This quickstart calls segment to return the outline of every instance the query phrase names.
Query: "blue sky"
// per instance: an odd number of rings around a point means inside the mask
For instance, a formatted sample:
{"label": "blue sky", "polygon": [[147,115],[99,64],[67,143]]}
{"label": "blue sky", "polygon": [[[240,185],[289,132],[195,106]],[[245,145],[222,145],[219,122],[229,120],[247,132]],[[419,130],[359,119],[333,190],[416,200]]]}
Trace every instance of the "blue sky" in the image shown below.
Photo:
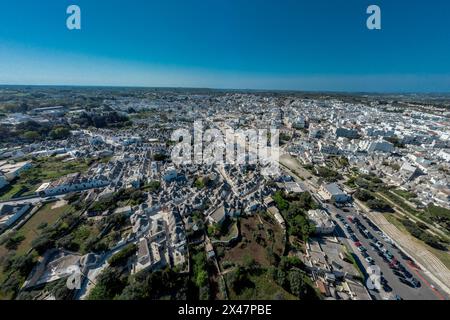
{"label": "blue sky", "polygon": [[[441,0],[252,0],[43,0],[0,0],[0,84],[38,84],[164,86],[351,91],[450,91],[450,1]],[[369,31],[366,27],[366,8],[371,4],[378,4],[382,10],[382,31]],[[80,5],[82,12],[82,31],[69,31],[66,27],[66,8],[71,4]]]}

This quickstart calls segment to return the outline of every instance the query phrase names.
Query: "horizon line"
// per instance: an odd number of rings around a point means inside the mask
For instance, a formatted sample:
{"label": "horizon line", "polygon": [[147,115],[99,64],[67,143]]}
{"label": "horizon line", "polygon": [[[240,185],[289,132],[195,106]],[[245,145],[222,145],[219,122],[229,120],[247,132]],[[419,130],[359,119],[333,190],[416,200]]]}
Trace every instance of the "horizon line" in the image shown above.
{"label": "horizon line", "polygon": [[302,93],[309,94],[307,93],[318,94],[343,94],[366,95],[450,95],[450,91],[446,92],[432,91],[427,92],[411,91],[360,91],[338,90],[313,90],[291,89],[280,89],[234,88],[207,87],[171,86],[163,86],[115,85],[102,85],[94,84],[96,85],[82,84],[8,84],[0,83],[0,87],[37,87],[70,88],[90,88],[109,89],[107,88],[116,89],[156,89],[199,90],[222,91],[237,91],[260,92]]}

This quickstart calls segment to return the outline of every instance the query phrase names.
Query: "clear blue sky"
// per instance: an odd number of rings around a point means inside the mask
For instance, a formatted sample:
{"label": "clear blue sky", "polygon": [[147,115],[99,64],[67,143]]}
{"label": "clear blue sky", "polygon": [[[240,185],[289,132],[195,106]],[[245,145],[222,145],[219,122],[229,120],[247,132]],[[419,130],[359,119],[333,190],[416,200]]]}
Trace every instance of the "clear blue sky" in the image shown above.
{"label": "clear blue sky", "polygon": [[[160,0],[0,0],[0,84],[53,84],[173,86],[231,88],[322,90],[353,91],[450,91],[450,1],[443,0]],[[78,4],[82,11],[82,31],[70,31],[66,29],[66,7],[71,4]],[[378,4],[382,10],[382,31],[369,31],[366,27],[366,7],[371,4]]]}

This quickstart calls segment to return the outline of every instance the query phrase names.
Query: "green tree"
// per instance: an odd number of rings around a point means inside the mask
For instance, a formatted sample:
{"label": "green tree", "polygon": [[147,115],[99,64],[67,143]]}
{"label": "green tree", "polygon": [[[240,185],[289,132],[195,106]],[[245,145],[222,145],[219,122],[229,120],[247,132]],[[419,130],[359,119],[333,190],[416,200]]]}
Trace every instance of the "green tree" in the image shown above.
{"label": "green tree", "polygon": [[41,139],[41,135],[38,132],[34,131],[28,131],[23,134],[23,138],[28,141],[35,141]]}
{"label": "green tree", "polygon": [[53,139],[65,139],[69,137],[71,133],[70,134],[70,129],[62,127],[60,127],[53,129],[50,133],[50,138]]}

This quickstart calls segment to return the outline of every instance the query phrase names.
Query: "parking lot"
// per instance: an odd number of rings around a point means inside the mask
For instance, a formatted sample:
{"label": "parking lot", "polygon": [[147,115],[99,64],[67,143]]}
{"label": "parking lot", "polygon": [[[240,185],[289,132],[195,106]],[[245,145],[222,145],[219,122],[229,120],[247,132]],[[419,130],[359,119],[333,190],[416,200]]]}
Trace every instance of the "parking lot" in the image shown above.
{"label": "parking lot", "polygon": [[379,266],[381,273],[381,290],[370,290],[371,294],[376,298],[386,299],[425,300],[443,300],[449,298],[443,293],[438,291],[437,287],[432,282],[408,256],[396,246],[394,241],[385,236],[365,215],[360,213],[354,207],[338,208],[332,205],[326,205],[335,221],[344,232],[361,265],[366,269],[370,266]]}

